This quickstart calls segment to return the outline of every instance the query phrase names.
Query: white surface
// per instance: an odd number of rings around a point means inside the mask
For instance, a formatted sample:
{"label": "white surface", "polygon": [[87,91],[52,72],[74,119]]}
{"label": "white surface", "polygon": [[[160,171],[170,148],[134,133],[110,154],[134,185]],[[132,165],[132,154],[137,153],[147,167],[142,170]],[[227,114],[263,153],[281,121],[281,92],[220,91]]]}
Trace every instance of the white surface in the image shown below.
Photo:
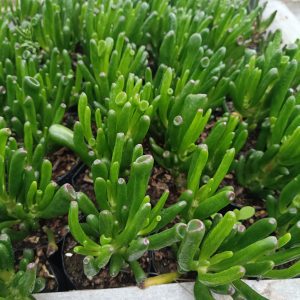
{"label": "white surface", "polygon": [[[112,289],[95,290],[75,291],[62,293],[40,294],[35,296],[37,300],[63,300],[67,299],[78,300],[129,300],[133,299],[152,300],[154,299],[159,300],[193,300],[193,283],[181,283],[179,284],[170,284],[151,287],[143,290],[136,287],[132,287]],[[300,279],[292,279],[290,280],[265,280],[259,281],[251,280],[245,281],[249,284],[264,296],[271,300],[300,300]],[[216,296],[216,299],[221,300],[228,300],[232,297],[224,296]]]}
{"label": "white surface", "polygon": [[283,1],[296,16],[300,22],[300,0],[283,0]]}
{"label": "white surface", "polygon": [[[267,6],[265,11],[265,15],[268,16],[275,10],[277,10],[277,14],[275,19],[270,28],[272,30],[281,29],[283,35],[284,43],[288,44],[290,43],[294,43],[296,39],[300,37],[300,24],[299,20],[287,6],[282,1],[276,0],[270,0]],[[299,10],[298,12],[300,13],[300,2],[296,2],[292,3],[288,1],[292,8],[292,5],[296,6]]]}

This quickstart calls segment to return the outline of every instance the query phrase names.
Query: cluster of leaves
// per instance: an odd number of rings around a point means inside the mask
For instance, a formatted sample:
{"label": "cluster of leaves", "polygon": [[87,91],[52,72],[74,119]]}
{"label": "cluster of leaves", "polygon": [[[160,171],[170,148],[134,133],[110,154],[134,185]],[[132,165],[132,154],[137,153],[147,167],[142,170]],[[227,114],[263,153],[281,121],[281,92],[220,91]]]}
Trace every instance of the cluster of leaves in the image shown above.
{"label": "cluster of leaves", "polygon": [[0,295],[1,299],[6,299],[10,300],[15,299],[22,300],[33,299],[31,295],[32,292],[39,292],[43,290],[45,285],[45,279],[37,276],[37,268],[36,264],[31,262],[34,257],[34,252],[30,249],[25,249],[23,252],[23,257],[19,263],[18,271],[15,270],[14,259],[14,254],[13,249],[10,238],[7,234],[1,234],[0,237],[0,288]]}
{"label": "cluster of leaves", "polygon": [[[168,192],[164,193],[153,208],[151,208],[150,197],[146,196],[146,192],[154,161],[151,155],[142,155],[132,162],[128,182],[123,178],[119,178],[114,166],[118,165],[121,159],[113,161],[110,170],[99,160],[95,160],[92,166],[92,171],[97,204],[97,208],[93,203],[83,192],[78,194],[77,202],[72,202],[69,212],[69,224],[71,232],[76,240],[83,246],[75,247],[74,251],[80,254],[87,255],[83,262],[86,276],[94,276],[109,262],[110,276],[117,276],[119,272],[125,263],[130,264],[138,283],[142,282],[146,277],[137,260],[148,250],[169,246],[180,240],[186,224],[181,223],[174,225],[173,228],[154,233],[174,220],[177,215],[185,208],[187,202],[181,201],[164,209],[164,205],[168,197]],[[86,216],[86,223],[79,224],[78,215],[78,207]],[[174,235],[175,231],[179,233]]]}
{"label": "cluster of leaves", "polygon": [[[34,153],[28,152],[23,148],[19,148],[15,139],[11,137],[9,139],[10,131],[7,127],[0,130],[1,149],[0,152],[0,175],[1,179],[0,190],[0,227],[3,232],[10,233],[12,239],[18,239],[23,238],[33,229],[39,226],[38,219],[50,219],[67,213],[70,201],[76,198],[76,194],[71,185],[67,184],[59,188],[57,184],[51,180],[52,176],[52,165],[50,161],[46,159],[41,160],[36,151]],[[16,232],[10,228],[14,225],[18,225],[18,231]]]}
{"label": "cluster of leaves", "polygon": [[[74,251],[83,256],[83,270],[89,278],[96,276],[102,268],[108,267],[110,276],[115,277],[126,266],[130,267],[138,283],[147,286],[168,281],[190,271],[196,271],[195,298],[213,300],[213,293],[230,294],[239,299],[264,299],[241,280],[248,277],[291,278],[300,274],[300,239],[300,184],[300,128],[299,104],[300,42],[282,47],[280,31],[266,37],[262,35],[275,17],[275,13],[265,19],[261,19],[265,6],[249,0],[180,0],[116,1],[108,0],[20,0],[15,2],[4,0],[0,10],[0,232],[0,296],[24,299],[32,292],[43,289],[40,280],[35,280],[36,267],[29,263],[32,256],[27,250],[18,272],[14,273],[11,240],[21,239],[40,226],[39,219],[52,219],[68,213],[70,231],[77,243]],[[73,151],[89,169],[95,192],[95,200],[90,199],[83,191],[75,192],[70,183],[59,187],[52,179],[52,164],[44,157],[61,145]],[[177,253],[178,273],[148,279],[138,260],[150,250],[159,250],[169,246]],[[233,177],[250,193],[264,201],[269,217],[256,221],[246,228],[247,220],[253,217],[255,210],[248,206],[230,211],[228,207],[235,199],[234,186],[227,180]],[[165,191],[158,199],[151,199],[147,194],[154,163],[171,172],[180,191],[175,203],[168,203],[169,191]],[[70,108],[77,111],[75,123],[70,126],[64,119]]]}

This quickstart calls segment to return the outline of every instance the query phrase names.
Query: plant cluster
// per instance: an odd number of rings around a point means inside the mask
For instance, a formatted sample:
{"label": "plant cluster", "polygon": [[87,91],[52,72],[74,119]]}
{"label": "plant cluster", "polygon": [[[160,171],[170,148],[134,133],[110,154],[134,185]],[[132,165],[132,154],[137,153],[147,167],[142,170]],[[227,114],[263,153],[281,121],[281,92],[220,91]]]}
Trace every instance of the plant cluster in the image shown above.
{"label": "plant cluster", "polygon": [[37,268],[36,264],[31,262],[34,257],[34,252],[30,249],[25,249],[23,252],[23,257],[19,263],[18,271],[15,270],[14,259],[14,254],[12,245],[9,236],[6,234],[0,234],[0,250],[1,254],[0,269],[0,295],[1,299],[6,299],[10,300],[15,299],[21,300],[34,299],[31,295],[32,292],[39,292],[43,290],[45,285],[45,279],[37,276]]}
{"label": "plant cluster", "polygon": [[[41,221],[67,215],[70,232],[77,243],[74,252],[81,255],[83,272],[91,281],[103,268],[108,268],[110,277],[115,277],[126,267],[130,268],[138,284],[145,287],[171,281],[190,271],[197,273],[194,290],[196,299],[213,299],[215,293],[232,295],[234,299],[265,299],[244,282],[244,278],[291,278],[300,275],[300,92],[300,42],[283,46],[281,32],[264,34],[277,13],[263,19],[264,6],[255,1],[241,0],[146,0],[61,0],[23,0],[13,1],[3,0],[0,9],[0,242],[0,297],[7,299],[31,299],[30,293],[41,291],[45,283],[36,274],[32,251],[26,249],[18,268],[14,267],[12,242],[22,239],[41,226]],[[47,159],[58,147],[66,147],[86,165],[94,188],[94,199],[80,187],[76,192],[70,183],[59,186],[52,174],[52,163]],[[176,255],[178,272],[149,277],[142,267],[140,259],[151,251],[158,251],[169,247]],[[159,167],[171,174],[179,194],[169,196],[173,191],[166,190],[156,199],[151,198],[149,187],[154,169]],[[257,198],[268,213],[266,217],[259,219],[250,205],[234,209],[237,185],[246,195]],[[76,113],[72,125],[65,120],[71,111]],[[52,232],[45,230],[51,243]]]}

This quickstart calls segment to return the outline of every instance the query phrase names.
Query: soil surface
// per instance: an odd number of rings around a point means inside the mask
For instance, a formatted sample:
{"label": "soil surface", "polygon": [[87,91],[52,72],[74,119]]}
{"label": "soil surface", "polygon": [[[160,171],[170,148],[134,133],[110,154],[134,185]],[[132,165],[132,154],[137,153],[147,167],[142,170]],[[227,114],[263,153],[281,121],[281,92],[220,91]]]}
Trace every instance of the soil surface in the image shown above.
{"label": "soil surface", "polygon": [[36,249],[43,248],[47,248],[48,243],[48,239],[47,234],[43,230],[44,225],[53,232],[55,239],[55,243],[59,243],[69,231],[68,226],[68,221],[67,216],[62,216],[57,218],[49,220],[40,220],[40,225],[38,229],[27,236],[27,237],[20,241],[16,241],[14,244],[14,249],[18,250],[26,248]]}
{"label": "soil surface", "polygon": [[172,248],[166,248],[159,251],[153,251],[152,254],[152,259],[153,267],[154,271],[157,275],[172,272],[176,272],[177,270],[177,266],[176,257],[174,253],[171,249]]}
{"label": "soil surface", "polygon": [[67,174],[78,164],[79,160],[75,154],[70,150],[64,147],[56,151],[50,155],[48,157],[52,164],[52,180],[58,183],[62,181],[63,177]]}
{"label": "soil surface", "polygon": [[95,201],[95,197],[93,180],[92,180],[89,168],[88,168],[84,166],[80,172],[73,178],[72,182],[73,186],[78,193],[80,191],[85,193],[91,200]]}
{"label": "soil surface", "polygon": [[155,164],[149,181],[147,193],[150,197],[152,205],[155,205],[165,191],[169,191],[169,196],[166,202],[166,207],[167,207],[177,202],[179,198],[182,191],[178,186],[175,181],[174,177],[171,175],[169,171],[160,166],[156,164]]}
{"label": "soil surface", "polygon": [[[55,182],[59,183],[63,178],[67,174],[78,164],[79,160],[75,153],[64,147],[62,147],[57,150],[49,154],[47,158],[51,161],[53,167],[52,174],[53,172],[52,178]],[[72,130],[76,121],[78,120],[77,109],[74,107],[72,107],[66,112],[61,124]],[[67,182],[70,183],[72,182]]]}

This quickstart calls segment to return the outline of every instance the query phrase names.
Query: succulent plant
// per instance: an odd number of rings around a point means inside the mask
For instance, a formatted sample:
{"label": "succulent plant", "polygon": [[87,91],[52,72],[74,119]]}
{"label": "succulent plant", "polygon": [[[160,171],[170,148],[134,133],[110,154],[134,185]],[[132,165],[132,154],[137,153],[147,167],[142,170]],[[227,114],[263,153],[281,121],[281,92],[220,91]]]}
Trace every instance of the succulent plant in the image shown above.
{"label": "succulent plant", "polygon": [[[251,10],[248,9],[248,1],[231,1],[230,3],[226,1],[175,1],[164,11],[164,15],[159,19],[158,26],[151,31],[153,39],[152,43],[154,49],[158,49],[167,40],[172,41],[170,57],[174,54],[179,54],[190,37],[195,33],[200,33],[203,38],[204,44],[214,51],[223,46],[227,47],[229,57],[236,59],[243,55],[243,50],[251,44],[251,37],[257,33],[263,32],[274,19],[275,13],[262,22],[262,13],[264,9],[264,5],[253,5]],[[252,26],[256,23],[257,26]],[[159,1],[152,1],[156,3]]]}
{"label": "succulent plant", "polygon": [[[38,220],[53,218],[65,214],[68,210],[71,199],[76,199],[76,195],[74,189],[68,184],[59,188],[55,182],[51,181],[52,173],[52,165],[49,160],[44,159],[38,167],[34,168],[35,161],[34,157],[30,159],[28,153],[25,149],[17,147],[15,139],[11,138],[7,141],[9,134],[9,129],[0,129],[0,138],[1,142],[0,155],[0,171],[1,175],[0,192],[0,230],[12,234],[11,239],[18,239],[27,235],[29,231],[38,227]],[[20,229],[17,231],[12,228],[15,224]]]}
{"label": "succulent plant", "polygon": [[11,242],[9,236],[6,234],[1,234],[0,238],[0,295],[1,299],[5,299],[9,300],[16,299],[21,300],[34,299],[30,294],[39,292],[43,290],[45,286],[45,279],[43,278],[37,277],[37,268],[36,264],[31,262],[33,258],[33,250],[25,249],[23,253],[23,257],[19,264],[19,268],[18,271],[15,271],[14,260],[14,254]]}
{"label": "succulent plant", "polygon": [[282,235],[286,233],[291,233],[291,239],[287,246],[293,247],[299,243],[298,238],[298,233],[300,225],[299,221],[300,219],[299,208],[300,208],[298,203],[300,198],[298,197],[300,196],[299,185],[300,175],[299,175],[285,185],[281,191],[279,196],[274,195],[270,194],[266,197],[266,205],[267,211],[269,216],[275,218],[278,223],[278,234]]}
{"label": "succulent plant", "polygon": [[84,35],[87,43],[91,38],[104,39],[111,36],[115,41],[118,35],[122,32],[134,43],[146,45],[148,41],[156,37],[152,30],[157,29],[158,22],[164,13],[168,8],[168,0],[160,1],[120,1],[108,2],[100,1],[102,5],[97,5],[96,1],[90,0],[83,5],[82,16],[85,24],[84,29]]}
{"label": "succulent plant", "polygon": [[277,117],[270,117],[265,120],[260,131],[255,149],[251,149],[246,156],[241,156],[236,170],[238,182],[253,192],[265,194],[265,191],[273,189],[280,189],[292,179],[299,174],[299,149],[298,151],[300,129],[299,124],[300,119],[298,115],[299,107],[297,97],[291,96],[285,102],[279,112]]}
{"label": "succulent plant", "polygon": [[129,167],[134,147],[143,140],[148,131],[150,124],[150,119],[158,104],[159,98],[151,99],[151,86],[148,85],[142,86],[142,81],[131,74],[124,86],[124,77],[120,76],[117,82],[113,86],[110,93],[110,100],[108,104],[108,112],[103,115],[100,108],[96,109],[95,118],[97,129],[96,135],[94,135],[92,127],[91,112],[86,95],[82,94],[79,100],[78,107],[78,111],[79,121],[75,123],[73,131],[61,125],[54,125],[50,127],[49,134],[53,142],[68,147],[78,154],[87,165],[91,165],[95,159],[105,159],[110,162],[115,148],[119,147],[117,151],[124,152],[123,158],[120,167]]}
{"label": "succulent plant", "polygon": [[5,11],[12,14],[11,23],[11,29],[24,36],[27,36],[27,40],[37,43],[45,50],[48,51],[53,48],[56,47],[61,50],[66,49],[73,49],[78,41],[80,36],[73,33],[80,32],[80,27],[81,1],[44,1],[34,0],[26,1],[22,0],[17,2],[17,5],[5,5]]}
{"label": "succulent plant", "polygon": [[[286,234],[277,239],[273,234],[278,224],[274,218],[267,218],[259,220],[246,229],[240,221],[251,217],[251,211],[244,209],[233,212],[229,211],[223,216],[217,213],[212,220],[201,221],[196,219],[191,220],[187,225],[185,233],[177,253],[178,269],[179,274],[195,270],[198,274],[194,289],[195,299],[214,299],[212,292],[219,294],[228,294],[236,296],[240,295],[247,299],[252,299],[255,295],[255,299],[265,299],[244,283],[241,279],[249,277],[282,278],[293,277],[299,274],[300,270],[298,261],[293,266],[282,269],[276,269],[275,266],[283,264],[299,256],[299,250],[297,247],[298,255],[295,255],[296,249],[285,249],[291,239],[291,234]],[[148,286],[153,282],[157,283],[161,278],[150,278],[145,281],[145,285]],[[172,279],[171,275],[168,279]]]}
{"label": "succulent plant", "polygon": [[208,176],[201,182],[202,173],[205,169],[207,160],[209,155],[209,152],[206,145],[199,145],[195,151],[192,157],[187,175],[186,190],[182,193],[181,198],[187,201],[186,209],[181,214],[182,218],[187,221],[195,218],[203,220],[218,212],[232,202],[236,198],[232,186],[224,186],[223,188],[219,189],[221,183],[228,172],[233,161],[235,153],[235,148],[228,149],[214,175],[210,179]]}
{"label": "succulent plant", "polygon": [[279,112],[284,104],[287,95],[289,95],[297,70],[298,64],[296,60],[286,55],[280,47],[281,43],[281,32],[277,31],[273,38],[273,40],[269,41],[268,45],[261,55],[256,55],[255,51],[249,51],[243,58],[238,66],[239,70],[235,79],[230,84],[230,94],[234,104],[235,109],[241,113],[248,121],[254,127],[265,118],[268,116],[277,117]]}
{"label": "succulent plant", "polygon": [[230,56],[236,56],[238,52],[243,53],[243,52],[238,51],[238,46],[248,47],[251,42],[251,37],[255,34],[255,30],[260,31],[258,30],[264,31],[264,27],[269,25],[267,24],[273,20],[274,16],[266,19],[266,24],[261,24],[261,28],[253,26],[256,21],[260,19],[265,6],[263,6],[258,4],[253,6],[251,11],[248,9],[249,1],[233,1],[229,3],[226,1],[200,1],[199,8],[203,10],[211,17],[210,30],[206,35],[207,43],[211,48],[216,49],[224,45],[227,49]]}
{"label": "succulent plant", "polygon": [[[176,168],[180,170],[188,170],[192,157],[198,146],[199,140],[208,147],[208,159],[205,168],[204,174],[211,175],[216,171],[224,156],[227,150],[232,147],[238,154],[243,147],[248,137],[247,123],[240,121],[239,115],[234,113],[230,115],[226,113],[215,122],[212,128],[206,136],[204,133],[207,128],[211,112],[210,108],[204,115],[203,108],[207,100],[205,95],[197,94],[199,95],[189,95],[184,99],[178,98],[169,116],[168,127],[165,132],[165,145],[162,147],[155,142],[154,138],[150,138],[150,143],[154,152],[156,160],[163,166],[176,172]],[[159,112],[162,97],[158,109]],[[205,137],[201,137],[202,133]]]}
{"label": "succulent plant", "polygon": [[[166,93],[170,96],[176,97],[182,94],[207,94],[208,99],[206,108],[214,108],[222,105],[225,100],[225,96],[227,92],[232,71],[228,71],[228,75],[225,76],[225,72],[226,66],[223,61],[226,53],[226,48],[223,47],[215,51],[205,50],[205,45],[202,45],[202,39],[200,33],[195,33],[189,39],[183,51],[186,54],[181,58],[169,59],[169,49],[173,45],[166,45],[162,44],[160,52],[166,52],[165,55],[160,55],[162,61],[158,68],[157,72],[154,79],[154,83],[155,87],[160,89],[161,94]],[[173,74],[174,79],[171,81],[170,67],[174,68]],[[165,61],[163,61],[163,57],[166,57]]]}
{"label": "succulent plant", "polygon": [[90,39],[89,48],[88,63],[83,60],[85,59],[79,59],[77,67],[81,75],[86,82],[91,85],[97,102],[105,106],[105,99],[109,97],[112,83],[118,80],[120,75],[124,76],[125,81],[131,73],[139,76],[139,75],[143,74],[146,67],[148,54],[145,50],[145,46],[141,46],[137,50],[136,45],[127,41],[124,32],[121,32],[115,41],[111,36],[103,40]]}
{"label": "succulent plant", "polygon": [[[94,186],[96,197],[96,205],[83,193],[78,194],[77,201],[72,201],[69,212],[69,225],[71,233],[79,245],[74,248],[75,252],[86,256],[83,261],[85,274],[91,277],[95,275],[109,263],[110,276],[117,276],[123,266],[129,264],[139,284],[147,277],[137,261],[147,250],[158,249],[174,244],[182,238],[186,225],[182,223],[178,223],[171,228],[155,233],[169,224],[186,205],[186,201],[180,201],[165,209],[164,205],[168,196],[168,192],[164,193],[152,209],[150,202],[150,197],[145,195],[153,164],[153,158],[149,155],[142,155],[132,162],[128,182],[123,178],[119,178],[114,167],[107,171],[108,177],[101,177],[103,167],[97,159],[92,166],[92,171],[94,179]],[[79,208],[87,218],[84,223],[79,224]]]}
{"label": "succulent plant", "polygon": [[7,67],[3,69],[5,81],[5,92],[0,96],[2,121],[0,125],[0,128],[10,127],[16,136],[18,142],[26,139],[25,134],[30,141],[34,147],[39,144],[43,144],[43,155],[49,152],[48,143],[48,129],[51,124],[61,123],[67,107],[71,106],[73,102],[77,101],[76,94],[75,77],[71,65],[71,60],[67,51],[60,52],[54,47],[49,58],[40,70],[38,60],[24,60],[21,56],[17,56],[16,70],[11,70]]}

